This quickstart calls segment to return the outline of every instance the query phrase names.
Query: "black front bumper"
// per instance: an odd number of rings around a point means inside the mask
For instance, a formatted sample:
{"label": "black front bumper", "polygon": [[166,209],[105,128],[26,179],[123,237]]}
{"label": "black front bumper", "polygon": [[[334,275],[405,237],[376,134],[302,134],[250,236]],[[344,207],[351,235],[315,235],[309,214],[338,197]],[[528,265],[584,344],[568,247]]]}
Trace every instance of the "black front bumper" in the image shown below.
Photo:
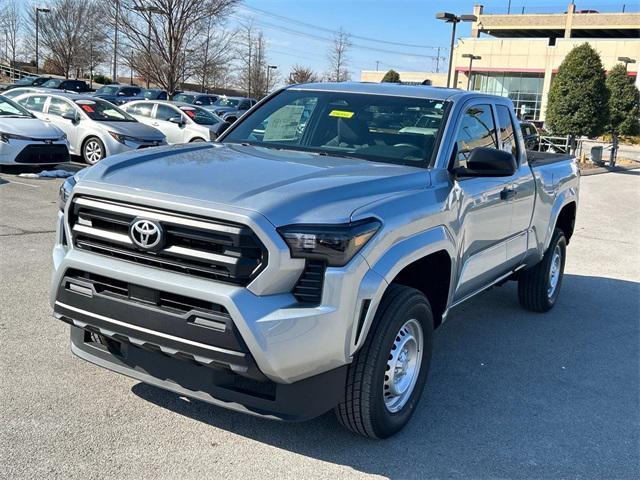
{"label": "black front bumper", "polygon": [[[152,292],[140,292],[138,287],[130,285],[123,287],[119,296],[115,290],[102,290],[101,282],[111,281],[103,277],[87,279],[75,274],[65,276],[58,290],[54,313],[55,317],[71,325],[72,352],[90,362],[152,385],[223,407],[269,418],[293,421],[309,419],[321,415],[339,403],[343,397],[346,379],[346,366],[289,384],[276,383],[265,377],[256,365],[244,342],[236,330],[231,319],[227,318],[224,328],[213,328],[193,323],[193,317],[207,320],[206,314],[196,309],[182,315],[162,308],[162,304],[151,305]],[[218,314],[210,318],[219,324],[224,319]]]}

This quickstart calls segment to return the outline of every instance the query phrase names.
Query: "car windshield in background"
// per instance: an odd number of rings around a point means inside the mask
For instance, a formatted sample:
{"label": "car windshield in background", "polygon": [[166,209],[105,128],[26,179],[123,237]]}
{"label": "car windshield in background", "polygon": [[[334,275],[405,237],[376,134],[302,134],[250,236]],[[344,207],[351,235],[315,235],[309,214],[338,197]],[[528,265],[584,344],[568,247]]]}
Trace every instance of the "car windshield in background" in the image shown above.
{"label": "car windshield in background", "polygon": [[238,106],[239,102],[239,100],[238,99],[234,99],[226,98],[222,97],[215,102],[214,105],[218,106],[227,107],[234,107]]}
{"label": "car windshield in background", "polygon": [[102,87],[96,91],[96,94],[109,95],[113,95],[117,94],[118,90],[118,87],[112,86],[104,86]]}
{"label": "car windshield in background", "polygon": [[377,162],[401,164],[422,167],[428,165],[434,150],[438,133],[443,124],[445,102],[440,100],[334,92],[324,92],[289,89],[281,93],[245,119],[224,138],[224,143],[244,143],[271,148],[299,150],[339,156],[355,157]]}
{"label": "car windshield in background", "polygon": [[153,90],[143,90],[142,95],[145,99],[156,99],[160,93],[159,91]]}
{"label": "car windshield in background", "polygon": [[186,115],[196,123],[202,125],[214,125],[222,121],[219,117],[208,111],[204,109],[197,107],[179,107]]}
{"label": "car windshield in background", "polygon": [[57,88],[62,82],[62,80],[60,79],[52,79],[47,81],[41,86],[44,88]]}
{"label": "car windshield in background", "polygon": [[177,102],[190,103],[194,103],[195,99],[195,95],[182,94],[178,94],[173,97],[173,101]]}
{"label": "car windshield in background", "polygon": [[32,84],[36,79],[36,77],[25,77],[21,79],[16,81],[14,84],[17,85],[27,86]]}
{"label": "car windshield in background", "polygon": [[108,102],[99,100],[76,100],[75,102],[81,110],[89,116],[92,120],[99,121],[122,122],[136,122],[136,120],[131,116]]}
{"label": "car windshield in background", "polygon": [[0,118],[33,118],[33,115],[28,111],[16,103],[0,95]]}

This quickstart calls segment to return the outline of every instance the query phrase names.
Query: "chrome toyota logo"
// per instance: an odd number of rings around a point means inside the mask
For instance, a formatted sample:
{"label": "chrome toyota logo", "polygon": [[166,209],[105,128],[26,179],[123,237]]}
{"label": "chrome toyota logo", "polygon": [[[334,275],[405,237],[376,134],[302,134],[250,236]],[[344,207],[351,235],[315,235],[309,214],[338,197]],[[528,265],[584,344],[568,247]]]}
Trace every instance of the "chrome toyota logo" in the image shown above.
{"label": "chrome toyota logo", "polygon": [[154,221],[142,219],[136,219],[130,226],[130,236],[135,245],[146,250],[151,250],[160,246],[163,239],[162,227]]}

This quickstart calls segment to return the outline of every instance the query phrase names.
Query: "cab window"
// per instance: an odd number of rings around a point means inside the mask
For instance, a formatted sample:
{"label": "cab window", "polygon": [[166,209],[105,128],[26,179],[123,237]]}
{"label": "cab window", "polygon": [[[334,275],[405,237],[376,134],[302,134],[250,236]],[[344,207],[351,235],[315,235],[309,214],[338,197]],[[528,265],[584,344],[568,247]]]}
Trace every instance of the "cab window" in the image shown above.
{"label": "cab window", "polygon": [[74,109],[69,103],[64,100],[56,98],[51,98],[48,108],[47,113],[52,115],[61,116],[65,113],[73,111]]}
{"label": "cab window", "polygon": [[128,105],[125,109],[125,111],[131,114],[151,118],[153,108],[153,104],[149,103],[138,103],[140,104]]}
{"label": "cab window", "polygon": [[466,167],[466,163],[472,150],[479,147],[497,148],[496,134],[496,130],[490,105],[473,105],[467,109],[463,116],[456,138],[456,142],[454,146],[453,161],[453,168]]}
{"label": "cab window", "polygon": [[155,116],[156,119],[164,121],[169,121],[169,119],[176,117],[181,117],[181,114],[171,107],[167,105],[158,105]]}
{"label": "cab window", "polygon": [[43,112],[47,97],[43,95],[38,95],[36,96],[30,96],[26,98],[19,100],[18,103],[27,109],[31,111],[39,112]]}
{"label": "cab window", "polygon": [[516,159],[518,158],[517,151],[517,145],[514,127],[511,115],[509,109],[505,106],[501,105],[497,105],[496,112],[497,110],[497,117],[499,132],[499,139],[500,143],[499,148],[512,154]]}

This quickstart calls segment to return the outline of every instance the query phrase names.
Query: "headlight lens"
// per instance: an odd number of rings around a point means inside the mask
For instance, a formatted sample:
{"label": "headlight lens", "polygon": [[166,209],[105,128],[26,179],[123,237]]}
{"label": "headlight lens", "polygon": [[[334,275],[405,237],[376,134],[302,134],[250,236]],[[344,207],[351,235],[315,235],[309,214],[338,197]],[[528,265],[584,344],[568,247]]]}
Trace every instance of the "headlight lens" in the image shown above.
{"label": "headlight lens", "polygon": [[59,198],[58,202],[60,210],[64,212],[65,206],[71,194],[73,188],[77,182],[75,176],[71,176],[66,179],[61,186],[59,190]]}
{"label": "headlight lens", "polygon": [[381,221],[371,218],[347,224],[337,225],[293,225],[277,228],[280,234],[289,246],[292,257],[325,260],[329,266],[340,267],[346,265],[356,254],[373,236],[381,228]]}
{"label": "headlight lens", "polygon": [[107,132],[117,141],[124,144],[126,141],[139,142],[143,142],[146,140],[135,137],[125,135],[121,134],[111,131]]}
{"label": "headlight lens", "polygon": [[19,140],[28,140],[29,138],[24,136],[13,134],[8,133],[0,132],[0,142],[5,143],[10,143],[8,142],[12,139]]}

